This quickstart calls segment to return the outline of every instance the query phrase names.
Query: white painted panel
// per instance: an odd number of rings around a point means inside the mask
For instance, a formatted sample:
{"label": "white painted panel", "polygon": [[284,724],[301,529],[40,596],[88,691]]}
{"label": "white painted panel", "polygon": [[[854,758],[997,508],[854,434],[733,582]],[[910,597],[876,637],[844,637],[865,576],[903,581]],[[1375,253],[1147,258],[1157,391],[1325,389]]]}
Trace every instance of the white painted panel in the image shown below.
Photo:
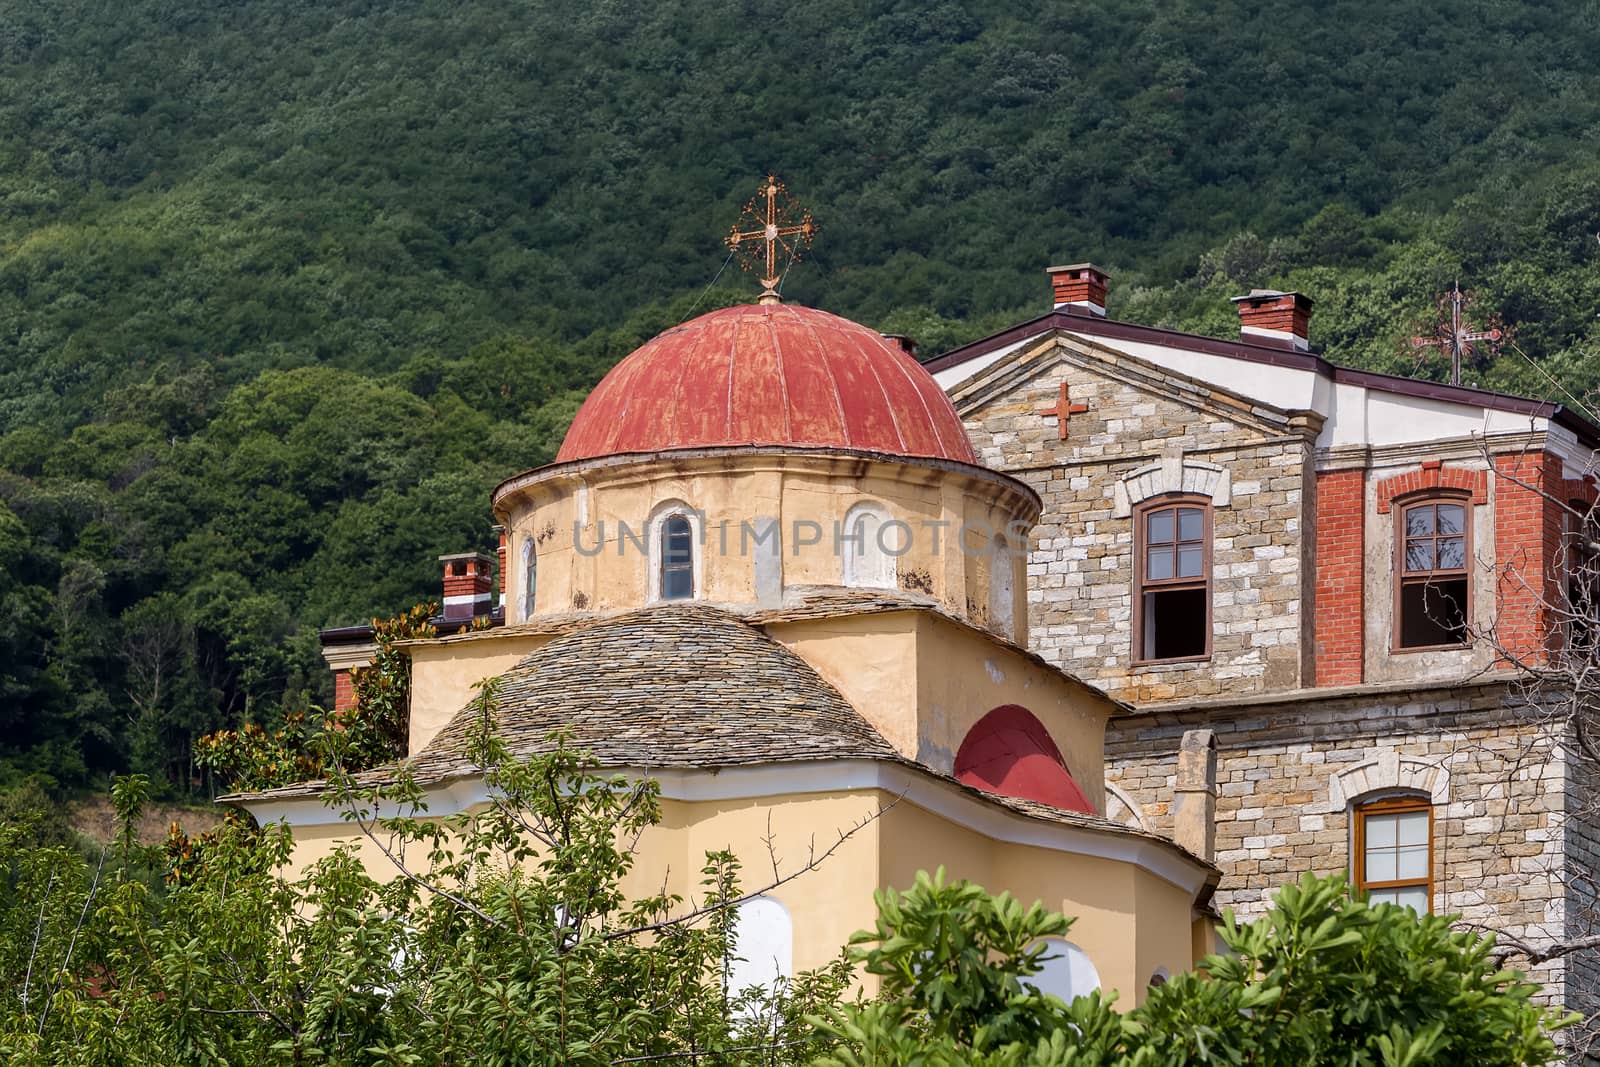
{"label": "white painted panel", "polygon": [[792,977],[793,925],[787,910],[778,900],[760,895],[739,905],[734,925],[734,959],[729,960],[727,989],[732,996],[753,988],[773,991],[781,979]]}
{"label": "white painted panel", "polygon": [[1315,371],[1267,365],[1234,358],[1144,342],[1102,338],[1084,334],[1082,340],[1124,352],[1134,357],[1286,410],[1323,410],[1315,407],[1319,400],[1327,401],[1317,388],[1318,375]]}
{"label": "white painted panel", "polygon": [[848,586],[871,588],[897,588],[897,561],[895,553],[899,551],[903,540],[896,528],[884,528],[892,519],[885,507],[871,502],[860,502],[851,507],[843,520],[839,541],[842,558],[843,583]]}
{"label": "white painted panel", "polygon": [[934,378],[940,386],[948,392],[955,386],[1000,361],[1019,349],[1035,342],[1040,334],[1017,343],[1000,348],[981,356],[960,363],[935,373]]}
{"label": "white painted panel", "polygon": [[1031,986],[1040,992],[1054,995],[1068,1002],[1080,996],[1085,996],[1101,988],[1097,970],[1087,954],[1073,943],[1057,938],[1045,939],[1048,945],[1048,954],[1055,957],[1045,961],[1041,970],[1036,974],[1021,980],[1023,984]]}

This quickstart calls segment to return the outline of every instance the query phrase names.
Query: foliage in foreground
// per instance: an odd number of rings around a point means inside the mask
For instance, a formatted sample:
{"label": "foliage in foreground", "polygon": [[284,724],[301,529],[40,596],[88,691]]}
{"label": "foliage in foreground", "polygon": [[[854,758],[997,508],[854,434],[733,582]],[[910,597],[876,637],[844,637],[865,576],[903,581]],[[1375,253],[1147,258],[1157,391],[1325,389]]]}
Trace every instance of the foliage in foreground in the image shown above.
{"label": "foliage in foreground", "polygon": [[621,888],[634,863],[630,845],[661,817],[655,784],[599,776],[571,750],[515,761],[486,730],[476,752],[500,801],[481,813],[430,821],[419,818],[415,785],[402,781],[389,794],[408,814],[374,821],[377,792],[339,791],[353,821],[370,832],[368,857],[389,849],[404,872],[377,881],[352,850],[338,850],[292,882],[274,875],[292,847],[286,828],[223,824],[184,874],[158,893],[130,874],[139,848],[128,837],[96,872],[63,848],[20,848],[14,830],[0,827],[0,976],[0,1062],[14,1065],[235,1064],[607,1064],[630,1057],[677,1059],[714,1050],[723,1064],[800,1062],[806,1053],[804,1018],[840,998],[847,980],[843,964],[767,992],[726,989],[739,891],[737,860],[726,853],[708,854],[694,901],[668,892],[626,897]]}
{"label": "foliage in foreground", "polygon": [[371,619],[375,649],[372,663],[351,673],[355,699],[350,709],[322,714],[316,726],[311,720],[312,711],[286,713],[282,726],[270,731],[250,722],[235,730],[221,730],[201,737],[195,742],[196,762],[213,770],[220,781],[240,791],[264,790],[295,782],[325,778],[333,771],[329,741],[336,740],[336,754],[345,772],[359,772],[404,756],[410,701],[411,660],[395,643],[399,641],[435,636],[431,620],[438,612],[438,602],[419,603],[391,619]]}
{"label": "foliage in foreground", "polygon": [[880,892],[878,927],[853,938],[853,957],[882,980],[882,998],[876,1003],[832,1009],[816,1023],[841,1044],[817,1062],[826,1067],[1174,1067],[1190,1065],[1401,1067],[1544,1064],[1556,1057],[1550,1033],[1570,1021],[1530,1000],[1537,988],[1497,965],[1491,939],[1451,929],[1450,919],[1353,899],[1342,877],[1306,878],[1281,890],[1271,911],[1256,923],[1239,924],[1229,914],[1218,932],[1228,951],[1203,960],[1203,973],[1179,975],[1149,990],[1145,1003],[1121,1017],[1099,993],[1065,1004],[1027,984],[1048,954],[1041,939],[1065,935],[1071,920],[961,882],[946,883],[922,873],[908,892]]}
{"label": "foliage in foreground", "polygon": [[[428,819],[415,781],[361,789],[349,775],[336,776],[332,796],[364,846],[337,850],[292,882],[277,875],[292,846],[287,828],[230,821],[170,862],[164,888],[147,876],[160,859],[131,833],[148,790],[142,779],[121,779],[112,797],[124,830],[93,864],[68,847],[30,842],[24,825],[0,825],[0,1062],[27,1067],[138,1065],[443,1065],[677,1063],[838,1067],[1164,1067],[1184,1064],[1383,1067],[1544,1064],[1556,1053],[1548,1034],[1566,1021],[1530,1001],[1537,989],[1493,962],[1491,941],[1451,929],[1448,919],[1352,900],[1341,878],[1307,879],[1282,891],[1268,916],[1245,926],[1227,918],[1219,933],[1229,952],[1206,959],[1203,974],[1175,976],[1125,1016],[1098,994],[1066,1004],[1028,984],[1072,920],[962,882],[922,874],[908,891],[879,893],[877,929],[854,937],[849,958],[765,990],[729,988],[737,948],[738,860],[729,853],[707,853],[697,898],[623,888],[662,884],[662,872],[634,872],[634,845],[662,816],[656,784],[602,776],[563,744],[547,755],[517,760],[494,733],[495,685],[483,686],[468,758],[483,769],[491,806],[476,813]],[[854,961],[882,982],[877,1001],[845,1003]]]}

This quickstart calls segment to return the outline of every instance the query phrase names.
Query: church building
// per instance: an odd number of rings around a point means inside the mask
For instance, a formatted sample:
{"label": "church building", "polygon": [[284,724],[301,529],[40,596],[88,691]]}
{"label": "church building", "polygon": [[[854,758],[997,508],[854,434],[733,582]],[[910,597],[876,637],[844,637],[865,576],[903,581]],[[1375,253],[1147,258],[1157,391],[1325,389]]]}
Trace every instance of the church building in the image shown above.
{"label": "church building", "polygon": [[[860,827],[822,864],[740,907],[738,986],[829,964],[854,932],[874,924],[874,889],[909,886],[918,870],[937,868],[1077,918],[1039,984],[1066,997],[1104,987],[1137,1004],[1147,987],[1209,952],[1217,869],[1205,859],[1210,797],[1193,796],[1174,823],[1146,827],[1107,817],[1105,740],[1108,722],[1134,714],[1130,705],[1030,651],[1027,538],[1040,517],[1041,496],[1023,480],[983,466],[949,397],[900,343],[827,312],[782,304],[770,290],[759,303],[711,312],[662,333],[619,363],[586,399],[553,463],[506,479],[490,503],[505,532],[500,624],[407,643],[413,670],[408,757],[435,816],[484,803],[483,777],[465,755],[474,682],[500,677],[499,732],[520,755],[547,749],[558,727],[608,770],[654,777],[660,784],[666,819],[638,843],[637,889],[692,894],[707,851],[728,849],[752,866],[765,862],[769,835],[786,857]],[[264,823],[284,820],[294,828],[296,870],[352,840],[380,878],[387,862],[306,784],[229,798]],[[444,558],[447,621],[492,613],[492,559],[472,553]],[[344,673],[363,658],[360,631],[327,633],[329,660]]]}
{"label": "church building", "polygon": [[[755,902],[739,928],[762,947],[750,980],[821,965],[872,918],[872,891],[936,867],[1079,918],[1047,983],[1063,996],[1101,986],[1136,1004],[1150,983],[1204,955],[1218,909],[1258,916],[1276,888],[1306,872],[1347,873],[1360,892],[1530,941],[1599,933],[1593,890],[1598,846],[1585,767],[1569,754],[1561,708],[1527,686],[1528,670],[1558,663],[1597,599],[1580,574],[1593,540],[1573,520],[1593,506],[1599,428],[1557,403],[1338,367],[1310,350],[1311,298],[1261,289],[1236,298],[1240,335],[1225,341],[1107,319],[1107,273],[1081,264],[1050,269],[1052,306],[1037,318],[918,364],[907,341],[775,297],[701,316],[657,336],[611,370],[583,405],[554,463],[507,479],[492,494],[501,554],[444,556],[445,620],[458,632],[408,645],[414,669],[409,754],[437,812],[467,810],[483,793],[463,754],[463,710],[480,678],[503,678],[502,730],[519,752],[535,752],[561,726],[605,766],[661,780],[668,824],[641,844],[640,876],[685,878],[708,848],[758,856],[768,825],[790,843],[869,823],[824,865]],[[350,833],[309,784],[234,799],[264,821],[288,819],[304,865]],[[1554,997],[1581,1008],[1600,982],[1584,956],[1532,968]],[[342,685],[371,652],[364,630],[325,631],[325,652]]]}

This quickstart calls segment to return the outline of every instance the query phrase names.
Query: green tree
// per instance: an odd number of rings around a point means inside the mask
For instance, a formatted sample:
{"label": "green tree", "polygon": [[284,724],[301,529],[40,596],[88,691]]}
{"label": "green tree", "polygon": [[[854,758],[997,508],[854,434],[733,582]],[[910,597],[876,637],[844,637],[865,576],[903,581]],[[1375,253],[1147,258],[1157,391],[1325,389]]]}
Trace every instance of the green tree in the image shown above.
{"label": "green tree", "polygon": [[1205,958],[1198,973],[1178,975],[1148,992],[1145,1003],[1120,1018],[1097,993],[1065,1004],[1027,984],[1046,955],[1041,939],[1066,933],[1068,920],[964,882],[947,883],[921,874],[910,891],[880,893],[878,929],[855,936],[853,957],[884,983],[881,1003],[835,1008],[817,1023],[841,1045],[818,1061],[820,1067],[981,1064],[1012,1067],[1169,1067],[1198,1064],[1280,1067],[1336,1063],[1362,1067],[1545,1064],[1558,1056],[1551,1033],[1573,1020],[1533,1002],[1537,987],[1498,966],[1490,939],[1453,929],[1451,919],[1353,899],[1343,878],[1310,876],[1281,890],[1266,917],[1247,925],[1227,916],[1218,932],[1228,952]]}
{"label": "green tree", "polygon": [[[114,796],[124,830],[110,861],[95,869],[64,849],[27,847],[15,827],[0,825],[0,974],[0,1058],[17,1065],[210,1064],[609,1064],[632,1057],[752,1065],[803,1062],[812,1040],[803,1018],[839,997],[847,977],[842,966],[798,977],[780,988],[730,997],[722,986],[728,957],[737,951],[732,910],[742,900],[737,859],[725,853],[707,854],[699,898],[690,903],[668,893],[630,900],[620,889],[635,860],[630,842],[662,818],[655,784],[599,775],[587,760],[565,747],[529,760],[513,760],[492,733],[493,686],[480,695],[475,757],[485,761],[497,800],[486,810],[442,820],[424,818],[417,786],[404,778],[381,790],[360,789],[341,776],[332,795],[371,842],[409,859],[390,878],[364,868],[353,849],[340,849],[293,882],[276,874],[291,847],[287,830],[231,820],[178,856],[180,875],[158,892],[137,875],[143,854],[130,836],[146,787],[138,780],[119,782]],[[405,814],[375,821],[369,812],[381,796]]]}

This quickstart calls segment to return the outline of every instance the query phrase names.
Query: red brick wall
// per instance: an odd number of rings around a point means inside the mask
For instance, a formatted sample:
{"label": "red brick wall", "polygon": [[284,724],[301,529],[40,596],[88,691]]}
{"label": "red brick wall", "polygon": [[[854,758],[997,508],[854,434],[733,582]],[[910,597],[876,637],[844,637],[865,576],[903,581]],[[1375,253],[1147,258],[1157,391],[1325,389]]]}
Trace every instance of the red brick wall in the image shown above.
{"label": "red brick wall", "polygon": [[1495,457],[1495,574],[1496,600],[1495,637],[1499,646],[1525,662],[1540,662],[1550,647],[1555,618],[1549,607],[1558,595],[1563,510],[1557,502],[1565,489],[1559,459],[1540,452]]}
{"label": "red brick wall", "polygon": [[1087,302],[1103,307],[1107,297],[1107,277],[1094,271],[1080,269],[1074,271],[1052,273],[1053,300],[1057,304]]}
{"label": "red brick wall", "polygon": [[1390,514],[1394,499],[1419,491],[1440,488],[1461,490],[1471,494],[1471,501],[1475,506],[1487,503],[1487,471],[1469,470],[1453,467],[1445,468],[1439,460],[1423,462],[1421,469],[1380,480],[1375,487],[1377,510],[1380,514]]}
{"label": "red brick wall", "polygon": [[1270,306],[1241,313],[1241,326],[1292,333],[1302,337],[1308,336],[1309,316],[1302,310],[1295,308],[1291,303],[1284,306]]}
{"label": "red brick wall", "polygon": [[1319,472],[1316,485],[1316,571],[1314,595],[1315,658],[1312,683],[1320,687],[1361,683],[1363,674],[1364,473],[1363,469]]}
{"label": "red brick wall", "polygon": [[340,712],[348,710],[354,706],[356,702],[351,670],[347,669],[334,671],[335,694],[333,711]]}

